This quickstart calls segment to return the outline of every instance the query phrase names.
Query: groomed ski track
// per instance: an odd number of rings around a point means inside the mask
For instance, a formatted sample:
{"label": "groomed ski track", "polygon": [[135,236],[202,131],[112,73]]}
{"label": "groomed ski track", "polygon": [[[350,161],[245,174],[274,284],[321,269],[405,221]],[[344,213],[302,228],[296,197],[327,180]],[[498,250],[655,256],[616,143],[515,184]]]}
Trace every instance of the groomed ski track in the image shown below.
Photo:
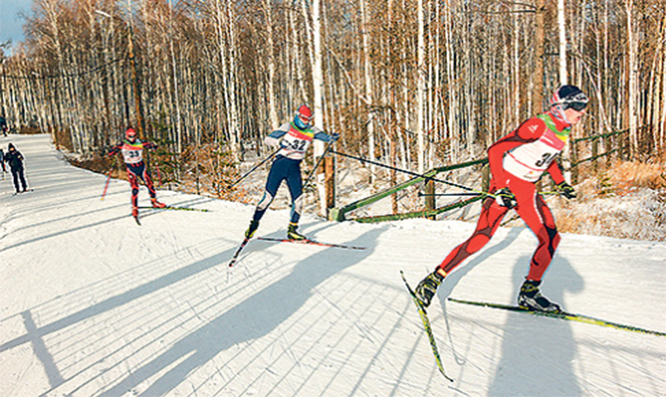
{"label": "groomed ski track", "polygon": [[[300,230],[315,240],[368,248],[360,251],[291,244],[249,244],[233,268],[226,267],[255,209],[251,206],[161,190],[157,197],[168,205],[209,209],[207,213],[192,211],[142,211],[140,227],[130,215],[128,182],[112,179],[105,200],[100,200],[106,177],[67,164],[45,135],[0,137],[3,149],[11,141],[24,156],[29,187],[36,189],[28,195],[13,196],[10,173],[0,184],[0,396],[321,396],[442,396],[446,395],[633,396],[666,396],[666,338],[446,302],[446,297],[513,304],[537,241],[526,228],[502,228],[488,246],[446,280],[428,312],[447,373],[456,381],[450,383],[438,373],[423,328],[398,272],[402,269],[413,286],[471,232],[473,223],[413,220],[375,225],[327,222],[305,215]],[[569,311],[659,331],[666,331],[666,244],[565,234],[542,289]],[[286,211],[268,211],[256,235],[283,238],[289,218]],[[147,190],[141,187],[140,204],[148,205]]]}

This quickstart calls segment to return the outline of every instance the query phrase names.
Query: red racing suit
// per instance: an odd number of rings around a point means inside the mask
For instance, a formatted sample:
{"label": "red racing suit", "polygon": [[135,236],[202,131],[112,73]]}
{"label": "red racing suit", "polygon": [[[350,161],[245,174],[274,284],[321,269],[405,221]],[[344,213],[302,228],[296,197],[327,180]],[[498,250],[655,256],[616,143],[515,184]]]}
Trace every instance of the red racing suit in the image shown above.
{"label": "red racing suit", "polygon": [[127,170],[129,182],[132,190],[131,201],[134,208],[138,207],[138,197],[139,189],[138,178],[143,179],[149,192],[151,199],[156,199],[156,194],[152,180],[148,172],[147,167],[143,159],[143,149],[156,149],[156,145],[150,142],[143,142],[137,138],[132,142],[125,140],[111,148],[108,154],[112,156],[120,152],[122,153]]}
{"label": "red racing suit", "polygon": [[[542,196],[538,194],[535,185],[544,172],[548,172],[556,185],[565,181],[558,164],[554,160],[565,147],[571,128],[570,124],[557,118],[553,113],[547,112],[527,120],[512,132],[494,143],[488,150],[489,164],[492,176],[490,183],[490,194],[508,187],[516,198],[516,211],[538,239],[538,246],[531,260],[527,280],[540,281],[551,262],[560,240],[552,213]],[[488,243],[496,231],[509,208],[499,205],[495,198],[489,196],[483,203],[477,226],[471,237],[452,250],[436,270],[447,274],[454,270],[463,260],[477,252]]]}

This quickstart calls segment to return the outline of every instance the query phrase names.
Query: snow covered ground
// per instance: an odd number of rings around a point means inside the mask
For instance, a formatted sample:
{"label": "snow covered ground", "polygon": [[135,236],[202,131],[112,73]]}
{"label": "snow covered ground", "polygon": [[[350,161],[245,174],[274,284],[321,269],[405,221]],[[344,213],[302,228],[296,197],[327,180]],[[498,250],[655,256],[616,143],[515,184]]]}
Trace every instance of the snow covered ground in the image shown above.
{"label": "snow covered ground", "polygon": [[[502,228],[487,247],[446,280],[429,312],[445,366],[454,383],[446,381],[437,371],[417,313],[399,277],[401,268],[414,286],[455,246],[470,234],[474,225],[464,222],[415,220],[375,225],[327,222],[305,215],[301,230],[317,240],[368,247],[363,251],[251,241],[235,268],[225,266],[242,237],[254,207],[168,191],[158,191],[160,199],[170,205],[204,208],[212,212],[142,210],[142,227],[130,217],[128,182],[112,180],[105,200],[100,200],[106,177],[68,165],[45,135],[10,137],[24,155],[31,192],[14,196],[8,173],[0,186],[0,396],[119,396],[123,395],[224,396],[376,396],[507,395],[572,396],[582,395],[643,396],[666,395],[666,338],[447,302],[446,297],[513,304],[536,241],[526,228]],[[666,244],[566,234],[544,282],[543,292],[574,312],[659,331],[666,331]],[[287,230],[288,210],[268,212],[257,235],[279,237]],[[142,188],[139,201],[147,206],[148,193]],[[5,149],[9,138],[0,138]]]}

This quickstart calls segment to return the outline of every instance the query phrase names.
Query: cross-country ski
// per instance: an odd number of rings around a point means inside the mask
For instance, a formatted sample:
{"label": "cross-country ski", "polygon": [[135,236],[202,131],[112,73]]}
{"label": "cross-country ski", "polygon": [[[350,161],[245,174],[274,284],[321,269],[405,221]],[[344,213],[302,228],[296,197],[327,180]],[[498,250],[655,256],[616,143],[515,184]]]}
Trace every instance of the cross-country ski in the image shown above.
{"label": "cross-country ski", "polygon": [[403,281],[417,309],[433,353],[437,367],[441,374],[449,381],[453,382],[453,379],[446,375],[445,371],[432,329],[432,327],[426,311],[419,301],[411,287],[408,283],[401,269],[400,273]]}
{"label": "cross-country ski", "polygon": [[531,310],[518,306],[509,305],[494,303],[455,299],[456,298],[448,298],[449,301],[468,305],[485,307],[489,308],[506,310],[515,312],[519,312],[563,320],[573,321],[622,330],[658,336],[666,337],[666,332],[654,331],[630,325],[622,324],[592,317],[585,315],[562,311],[553,313]]}
{"label": "cross-country ski", "polygon": [[327,247],[344,249],[355,250],[362,250],[366,249],[365,247],[353,246],[341,244],[330,243],[317,241],[309,239],[297,240],[285,238],[284,239],[280,238],[261,237],[257,237],[257,240],[279,243],[281,242],[288,243],[300,244]]}

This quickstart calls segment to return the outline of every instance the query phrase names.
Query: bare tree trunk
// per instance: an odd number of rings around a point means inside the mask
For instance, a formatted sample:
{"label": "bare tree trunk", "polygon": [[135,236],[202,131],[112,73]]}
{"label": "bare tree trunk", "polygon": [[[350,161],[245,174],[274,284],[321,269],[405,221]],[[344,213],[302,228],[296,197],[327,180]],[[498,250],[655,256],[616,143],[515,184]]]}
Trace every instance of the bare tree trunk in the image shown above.
{"label": "bare tree trunk", "polygon": [[279,126],[279,122],[276,109],[275,84],[275,68],[273,34],[272,9],[271,6],[272,2],[271,0],[264,0],[263,5],[263,9],[266,26],[266,38],[267,40],[266,45],[268,69],[268,94],[269,116],[269,121],[272,128],[276,128]]}
{"label": "bare tree trunk", "polygon": [[417,107],[417,129],[416,129],[418,144],[418,173],[424,173],[424,156],[425,152],[424,137],[424,103],[426,75],[425,54],[425,28],[423,4],[423,0],[418,0],[417,6],[418,22],[418,34],[417,77]]}
{"label": "bare tree trunk", "polygon": [[[314,100],[314,116],[315,124],[323,128],[324,124],[323,113],[323,105],[324,83],[322,63],[322,58],[323,54],[321,42],[322,38],[321,30],[322,20],[320,6],[321,0],[312,0],[313,37],[314,49],[313,53],[314,57],[314,68],[312,72],[313,78]],[[316,183],[319,196],[320,210],[322,214],[326,215],[325,200],[326,196],[324,180],[324,175],[320,172],[316,177]],[[315,158],[322,156],[324,152],[324,143],[317,140],[314,144],[314,152]]]}
{"label": "bare tree trunk", "polygon": [[567,61],[567,51],[566,28],[565,9],[564,0],[558,0],[558,21],[559,43],[559,69],[560,85],[564,85],[568,84]]}
{"label": "bare tree trunk", "polygon": [[627,36],[627,43],[628,61],[627,65],[628,83],[628,118],[631,149],[632,155],[638,154],[638,142],[637,119],[638,104],[636,100],[638,92],[637,87],[637,70],[638,66],[636,62],[636,55],[637,49],[633,22],[634,0],[626,0],[625,3],[627,22],[626,32]]}
{"label": "bare tree trunk", "polygon": [[537,112],[541,112],[543,108],[544,72],[545,42],[545,20],[544,15],[546,11],[545,0],[536,0],[535,33],[535,45],[533,82],[532,99]]}
{"label": "bare tree trunk", "polygon": [[[370,27],[367,12],[367,4],[368,0],[361,0],[362,34],[362,42],[364,58],[364,69],[365,91],[366,100],[368,104],[367,108],[369,109],[367,125],[368,158],[373,162],[375,159],[375,131],[374,133],[375,115],[371,106],[374,104],[373,94],[372,77],[372,68],[370,60],[370,52],[371,50],[369,42],[369,31]],[[375,166],[370,163],[370,183],[375,184]]]}
{"label": "bare tree trunk", "polygon": [[456,76],[453,55],[454,51],[453,38],[453,20],[450,0],[446,0],[444,9],[445,39],[446,62],[447,70],[448,106],[448,120],[447,137],[450,138],[451,158],[451,162],[454,163],[458,160],[458,149],[459,136],[458,129],[457,104],[458,100],[455,88],[455,82]]}

